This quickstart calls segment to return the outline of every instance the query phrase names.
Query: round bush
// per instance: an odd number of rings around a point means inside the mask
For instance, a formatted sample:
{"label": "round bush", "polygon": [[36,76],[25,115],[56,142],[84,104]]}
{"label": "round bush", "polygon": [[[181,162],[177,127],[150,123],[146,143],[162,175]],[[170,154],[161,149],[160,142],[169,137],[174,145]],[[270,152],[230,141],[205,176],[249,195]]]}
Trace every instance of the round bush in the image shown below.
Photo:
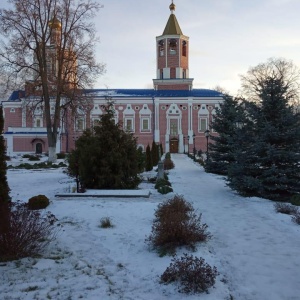
{"label": "round bush", "polygon": [[162,186],[161,185],[158,189],[158,192],[161,194],[169,194],[167,193],[173,192],[173,190],[170,186],[166,185]]}
{"label": "round bush", "polygon": [[49,205],[49,199],[44,195],[36,195],[38,196],[31,197],[28,201],[28,208],[32,210],[44,209],[45,208]]}
{"label": "round bush", "polygon": [[195,213],[193,206],[181,196],[175,195],[173,198],[159,205],[157,210],[155,212],[155,218],[153,222],[151,235],[146,240],[150,245],[160,253],[160,255],[164,255],[168,253],[173,254],[177,247],[185,246],[193,250],[196,248],[196,243],[207,241],[211,236],[207,229],[209,228],[205,223],[201,224],[201,214]]}
{"label": "round bush", "polygon": [[162,178],[157,180],[155,185],[155,189],[158,189],[159,187],[166,186],[171,186],[171,183],[167,180]]}
{"label": "round bush", "polygon": [[191,255],[184,254],[181,258],[174,257],[170,265],[161,276],[161,283],[168,284],[174,282],[178,282],[180,286],[178,291],[185,293],[201,293],[206,291],[215,284],[215,280],[218,273],[216,267],[212,267],[206,263],[204,259],[195,257]]}

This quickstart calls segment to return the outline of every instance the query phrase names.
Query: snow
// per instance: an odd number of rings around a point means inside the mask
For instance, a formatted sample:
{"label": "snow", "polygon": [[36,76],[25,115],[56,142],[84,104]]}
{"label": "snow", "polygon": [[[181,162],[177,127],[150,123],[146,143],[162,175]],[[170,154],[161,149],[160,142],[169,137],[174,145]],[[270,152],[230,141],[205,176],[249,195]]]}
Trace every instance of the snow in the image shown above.
{"label": "snow", "polygon": [[[203,168],[184,155],[171,155],[176,167],[168,175],[175,193],[182,195],[202,214],[202,221],[206,222],[213,237],[206,244],[199,244],[196,251],[192,254],[204,258],[211,266],[216,266],[220,274],[214,287],[207,293],[200,295],[185,295],[178,292],[175,285],[159,285],[159,277],[170,264],[172,257],[168,256],[160,257],[145,244],[145,239],[150,233],[155,210],[159,204],[173,195],[159,195],[151,183],[142,183],[140,188],[151,191],[150,198],[56,198],[54,194],[67,192],[74,181],[65,175],[62,169],[33,171],[21,170],[9,170],[7,175],[13,199],[27,201],[29,197],[39,194],[45,194],[52,200],[48,209],[58,218],[59,230],[57,238],[40,258],[26,258],[21,260],[0,264],[0,299],[110,299],[139,300],[190,299],[217,300],[221,299],[248,300],[300,300],[300,262],[299,258],[300,242],[300,226],[292,222],[290,216],[275,213],[274,202],[258,198],[244,198],[237,195],[227,187],[224,178],[204,172]],[[115,227],[104,230],[98,226],[102,217],[110,217]],[[185,249],[180,249],[176,254],[192,253]]]}

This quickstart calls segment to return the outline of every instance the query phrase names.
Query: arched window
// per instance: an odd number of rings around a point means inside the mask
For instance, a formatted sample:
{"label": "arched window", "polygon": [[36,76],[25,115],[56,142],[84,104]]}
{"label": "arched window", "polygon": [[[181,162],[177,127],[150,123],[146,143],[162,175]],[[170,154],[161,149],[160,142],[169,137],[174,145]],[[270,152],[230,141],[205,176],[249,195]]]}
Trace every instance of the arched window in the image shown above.
{"label": "arched window", "polygon": [[176,39],[170,39],[169,44],[170,53],[171,55],[175,55],[177,52],[177,43]]}
{"label": "arched window", "polygon": [[159,41],[158,46],[159,56],[164,56],[164,43],[161,39],[161,41]]}
{"label": "arched window", "polygon": [[187,43],[188,42],[184,41],[182,43],[182,56],[186,56],[187,54]]}

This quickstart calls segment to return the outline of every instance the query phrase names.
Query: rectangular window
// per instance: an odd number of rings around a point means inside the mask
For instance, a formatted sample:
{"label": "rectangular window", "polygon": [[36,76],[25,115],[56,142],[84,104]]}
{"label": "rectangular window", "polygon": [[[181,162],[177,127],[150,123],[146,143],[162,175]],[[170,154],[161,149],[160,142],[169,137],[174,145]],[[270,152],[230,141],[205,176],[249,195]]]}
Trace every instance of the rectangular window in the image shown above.
{"label": "rectangular window", "polygon": [[171,119],[170,122],[170,134],[171,136],[175,136],[178,135],[178,120],[176,119]]}
{"label": "rectangular window", "polygon": [[92,119],[92,127],[99,126],[99,124],[100,120],[98,119]]}
{"label": "rectangular window", "polygon": [[141,118],[141,131],[144,132],[150,132],[150,118],[146,117],[148,118]]}
{"label": "rectangular window", "polygon": [[199,132],[205,132],[205,131],[207,128],[207,118],[199,118]]}
{"label": "rectangular window", "polygon": [[78,118],[76,124],[76,130],[79,131],[83,131],[84,129],[84,119],[82,118]]}
{"label": "rectangular window", "polygon": [[41,127],[41,121],[42,120],[38,119],[36,121],[36,127]]}
{"label": "rectangular window", "polygon": [[134,131],[133,124],[133,119],[131,118],[126,118],[125,121],[125,128],[123,128],[127,131]]}

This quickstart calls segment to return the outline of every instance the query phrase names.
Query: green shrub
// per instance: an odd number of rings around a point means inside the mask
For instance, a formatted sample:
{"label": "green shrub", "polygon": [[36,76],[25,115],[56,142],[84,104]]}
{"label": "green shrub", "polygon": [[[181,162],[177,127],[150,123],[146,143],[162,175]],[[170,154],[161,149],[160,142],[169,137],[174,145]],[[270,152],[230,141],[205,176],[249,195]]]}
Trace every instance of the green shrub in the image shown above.
{"label": "green shrub", "polygon": [[197,242],[203,242],[208,240],[211,236],[207,230],[208,226],[205,224],[201,224],[201,214],[197,215],[194,210],[191,204],[185,200],[182,196],[175,195],[174,197],[159,205],[155,213],[155,218],[153,222],[151,235],[146,240],[146,242],[160,253],[174,253],[176,247],[185,246],[194,250]]}
{"label": "green shrub", "polygon": [[165,154],[165,159],[171,159],[171,155],[169,151],[168,153]]}
{"label": "green shrub", "polygon": [[28,208],[32,210],[44,209],[45,208],[49,205],[49,199],[44,195],[38,195],[31,197],[28,201]]}
{"label": "green shrub", "polygon": [[174,168],[175,166],[172,160],[168,158],[165,158],[163,162],[164,164],[164,170],[169,170]]}
{"label": "green shrub", "polygon": [[288,203],[277,202],[274,206],[276,212],[291,215],[293,215],[297,213],[298,209],[292,205]]}
{"label": "green shrub", "polygon": [[59,152],[61,153],[57,153],[57,159],[65,159],[66,158],[66,154],[63,152]]}
{"label": "green shrub", "polygon": [[300,206],[300,194],[296,194],[298,195],[293,195],[291,198],[290,203],[296,206]]}
{"label": "green shrub", "polygon": [[157,180],[155,185],[155,189],[158,189],[159,187],[166,186],[171,186],[171,183],[169,181],[162,178]]}
{"label": "green shrub", "polygon": [[41,158],[37,155],[25,154],[21,157],[24,158],[26,158],[30,161],[39,161],[40,159]]}
{"label": "green shrub", "polygon": [[179,282],[179,291],[185,293],[198,293],[207,292],[209,288],[215,284],[215,280],[218,273],[216,266],[212,268],[209,264],[207,264],[203,258],[198,258],[191,255],[185,254],[180,258],[174,257],[170,265],[160,277],[160,282],[166,284],[174,282]]}
{"label": "green shrub", "polygon": [[197,158],[199,159],[194,160],[202,166],[204,166],[204,163],[203,158]]}
{"label": "green shrub", "polygon": [[173,192],[173,191],[172,187],[165,185],[166,186],[161,186],[157,189],[160,194],[167,194],[171,192]]}
{"label": "green shrub", "polygon": [[156,175],[155,177],[150,177],[148,178],[148,182],[155,183],[156,183],[157,179]]}
{"label": "green shrub", "polygon": [[40,159],[40,157],[36,156],[31,156],[29,159],[29,161],[39,161]]}

